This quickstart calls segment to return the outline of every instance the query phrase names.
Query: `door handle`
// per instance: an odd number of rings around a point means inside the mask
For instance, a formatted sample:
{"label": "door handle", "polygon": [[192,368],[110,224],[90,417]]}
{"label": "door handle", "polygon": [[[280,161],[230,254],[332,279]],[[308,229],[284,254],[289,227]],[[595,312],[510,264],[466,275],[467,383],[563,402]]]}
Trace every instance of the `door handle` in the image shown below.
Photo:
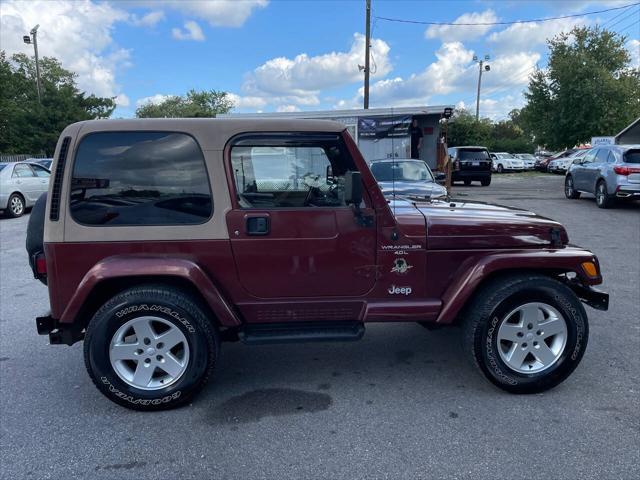
{"label": "door handle", "polygon": [[246,231],[247,235],[258,236],[268,235],[270,231],[270,220],[268,216],[252,216],[246,218]]}

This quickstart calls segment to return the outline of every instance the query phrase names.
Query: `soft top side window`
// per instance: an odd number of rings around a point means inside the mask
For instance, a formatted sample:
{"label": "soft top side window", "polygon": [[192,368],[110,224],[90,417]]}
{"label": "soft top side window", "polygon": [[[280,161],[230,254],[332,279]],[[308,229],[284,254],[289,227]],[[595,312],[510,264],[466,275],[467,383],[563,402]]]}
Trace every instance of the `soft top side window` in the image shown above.
{"label": "soft top side window", "polygon": [[212,198],[209,181],[202,151],[193,137],[184,133],[143,131],[126,131],[122,132],[102,132],[89,134],[82,139],[77,149],[73,167],[70,200],[70,211],[73,218],[81,224],[94,225],[141,226],[146,225],[191,225],[203,223],[212,215]]}
{"label": "soft top side window", "polygon": [[344,196],[345,175],[347,171],[357,171],[355,165],[341,137],[334,134],[302,134],[266,134],[244,135],[233,140],[230,152],[230,162],[238,203],[243,208],[295,208],[318,207],[346,207]]}

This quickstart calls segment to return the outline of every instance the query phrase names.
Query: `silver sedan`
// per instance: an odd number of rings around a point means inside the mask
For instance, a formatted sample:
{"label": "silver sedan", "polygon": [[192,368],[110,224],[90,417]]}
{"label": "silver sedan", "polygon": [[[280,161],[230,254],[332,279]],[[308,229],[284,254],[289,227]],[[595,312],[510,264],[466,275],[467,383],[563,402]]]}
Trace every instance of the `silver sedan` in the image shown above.
{"label": "silver sedan", "polygon": [[31,162],[13,162],[11,163],[0,163],[0,211],[4,211],[10,217],[19,217],[24,214],[25,210],[33,206],[40,195],[48,190],[50,174],[50,171],[42,166]]}

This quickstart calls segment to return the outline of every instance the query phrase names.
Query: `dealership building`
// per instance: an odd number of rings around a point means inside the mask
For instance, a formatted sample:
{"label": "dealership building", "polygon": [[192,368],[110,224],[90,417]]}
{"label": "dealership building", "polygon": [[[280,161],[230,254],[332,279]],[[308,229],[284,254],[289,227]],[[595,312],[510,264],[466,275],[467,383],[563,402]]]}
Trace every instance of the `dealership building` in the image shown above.
{"label": "dealership building", "polygon": [[451,105],[430,106],[341,110],[267,113],[235,113],[218,115],[218,118],[283,118],[324,119],[337,121],[345,125],[351,135],[356,141],[361,152],[367,161],[386,158],[410,158],[410,143],[409,130],[412,120],[416,120],[423,133],[422,146],[419,153],[420,159],[424,160],[431,168],[435,168],[438,161],[440,136],[440,121],[443,117],[445,108],[453,108],[452,104]]}

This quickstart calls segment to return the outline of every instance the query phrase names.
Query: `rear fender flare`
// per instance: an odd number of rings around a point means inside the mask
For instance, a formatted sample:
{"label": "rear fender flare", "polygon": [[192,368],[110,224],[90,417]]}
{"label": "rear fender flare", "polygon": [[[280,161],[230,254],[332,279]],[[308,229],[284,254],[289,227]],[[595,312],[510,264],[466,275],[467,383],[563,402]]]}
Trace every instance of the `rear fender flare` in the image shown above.
{"label": "rear fender flare", "polygon": [[138,277],[156,277],[160,279],[168,277],[177,277],[190,283],[202,296],[216,317],[221,326],[237,326],[242,323],[221,291],[207,274],[193,261],[180,258],[176,258],[125,255],[108,257],[95,264],[86,274],[82,280],[60,318],[60,323],[74,323],[85,302],[93,291],[100,288],[100,283],[108,280],[127,279]]}
{"label": "rear fender flare", "polygon": [[[494,254],[484,257],[479,260],[475,257],[469,259],[461,264],[455,279],[446,290],[442,298],[443,307],[438,316],[436,322],[442,324],[450,324],[454,322],[457,316],[473,295],[482,282],[490,276],[502,273],[514,273],[518,271],[533,271],[552,274],[574,272],[579,282],[585,285],[596,285],[602,283],[599,263],[594,254],[586,250],[571,248],[551,250],[522,251]],[[582,269],[581,264],[589,261],[593,262],[597,265],[598,276],[594,278],[587,277]]]}

